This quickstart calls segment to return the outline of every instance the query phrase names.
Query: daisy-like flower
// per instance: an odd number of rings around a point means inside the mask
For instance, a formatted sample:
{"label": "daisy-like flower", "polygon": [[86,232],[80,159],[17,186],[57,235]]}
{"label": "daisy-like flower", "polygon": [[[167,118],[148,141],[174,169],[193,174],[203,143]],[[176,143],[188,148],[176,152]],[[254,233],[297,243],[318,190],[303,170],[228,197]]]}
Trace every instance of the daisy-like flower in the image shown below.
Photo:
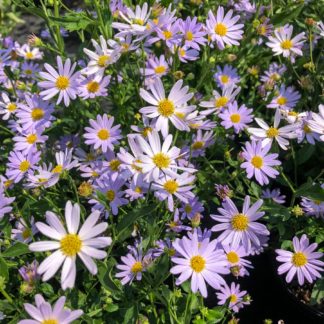
{"label": "daisy-like flower", "polygon": [[229,103],[233,102],[240,91],[242,89],[239,87],[235,87],[234,83],[229,85],[222,88],[222,92],[221,95],[218,91],[214,90],[213,91],[213,96],[214,96],[211,100],[207,101],[203,101],[199,104],[200,106],[206,108],[210,108],[201,112],[202,115],[206,116],[214,112],[219,113],[222,109],[223,108],[227,107]]}
{"label": "daisy-like flower", "polygon": [[6,197],[4,193],[5,187],[5,186],[1,180],[0,183],[0,221],[4,216],[4,215],[11,212],[12,211],[12,207],[10,205],[15,199],[15,197]]}
{"label": "daisy-like flower", "polygon": [[179,210],[177,207],[176,210],[175,209],[173,220],[166,224],[167,228],[168,226],[167,232],[173,231],[171,232],[179,233],[182,231],[190,231],[191,229],[191,227],[184,225],[183,224],[179,216]]}
{"label": "daisy-like flower", "polygon": [[194,198],[194,194],[190,191],[195,187],[191,184],[195,181],[195,176],[187,173],[180,174],[175,177],[166,176],[161,178],[157,180],[153,183],[152,188],[156,191],[155,195],[159,200],[163,201],[167,199],[167,203],[168,209],[172,212],[174,209],[174,201],[173,196],[174,196],[184,203],[188,203],[189,199]]}
{"label": "daisy-like flower", "polygon": [[32,285],[35,281],[39,279],[39,275],[37,273],[38,263],[35,259],[33,262],[21,267],[18,271],[20,275],[23,279],[26,282]]}
{"label": "daisy-like flower", "polygon": [[219,300],[218,305],[222,305],[226,304],[229,299],[229,308],[233,310],[235,312],[239,312],[240,309],[244,307],[244,305],[248,305],[249,303],[248,301],[244,301],[244,296],[248,295],[247,294],[247,291],[240,291],[240,285],[238,284],[236,285],[233,281],[229,287],[226,283],[223,287],[220,288],[220,292],[215,294]]}
{"label": "daisy-like flower", "polygon": [[19,108],[16,114],[18,119],[18,123],[22,126],[23,130],[44,129],[50,126],[53,119],[55,118],[51,115],[54,110],[54,105],[49,103],[42,100],[38,95],[35,94],[31,96],[25,94],[25,103],[20,103],[18,106]]}
{"label": "daisy-like flower", "polygon": [[317,31],[322,38],[324,38],[324,23],[321,21],[319,21],[316,26],[317,27]]}
{"label": "daisy-like flower", "polygon": [[263,147],[261,141],[252,141],[245,144],[242,155],[246,162],[241,163],[241,168],[246,169],[248,180],[254,176],[260,185],[268,184],[269,182],[268,177],[272,178],[276,178],[277,175],[280,173],[272,167],[281,165],[281,161],[277,160],[278,154],[274,153],[272,154],[268,154],[269,150],[270,152],[271,145],[270,143]]}
{"label": "daisy-like flower", "polygon": [[237,69],[232,67],[232,66],[226,64],[223,69],[221,66],[217,66],[217,71],[214,75],[214,78],[219,86],[220,87],[222,88],[231,84],[232,84],[236,85],[239,81],[240,83],[240,78],[237,72]]}
{"label": "daisy-like flower", "polygon": [[108,118],[107,114],[102,115],[104,116],[97,115],[97,120],[90,119],[90,124],[92,127],[85,127],[86,133],[83,135],[86,140],[85,143],[89,145],[93,145],[94,149],[101,148],[103,152],[107,152],[108,149],[112,151],[114,150],[114,145],[119,144],[118,140],[122,138],[120,129],[120,125],[113,126],[114,121],[114,117]]}
{"label": "daisy-like flower", "polygon": [[274,139],[283,150],[287,150],[290,142],[286,139],[292,139],[297,137],[296,130],[296,125],[289,125],[278,128],[281,120],[281,114],[278,108],[275,113],[274,122],[273,126],[269,127],[269,126],[266,122],[259,118],[255,118],[256,123],[262,128],[248,128],[248,133],[252,134],[251,139],[262,142],[262,148],[269,144],[271,146]]}
{"label": "daisy-like flower", "polygon": [[80,98],[85,99],[92,98],[90,99],[100,96],[107,96],[107,88],[110,82],[111,76],[106,76],[102,78],[98,75],[95,75],[95,77],[91,77],[87,78],[83,76],[79,76],[79,81],[78,94]]}
{"label": "daisy-like flower", "polygon": [[247,124],[252,122],[253,118],[252,112],[253,110],[252,109],[248,109],[244,104],[239,107],[236,101],[232,102],[234,103],[229,103],[228,108],[223,110],[219,115],[219,116],[222,120],[221,124],[225,129],[234,128],[234,132],[237,134],[247,127]]}
{"label": "daisy-like flower", "polygon": [[171,274],[177,275],[180,274],[175,283],[179,285],[186,281],[191,277],[191,289],[195,294],[198,290],[205,299],[207,296],[207,289],[205,281],[215,289],[220,289],[221,285],[225,285],[225,282],[221,275],[229,273],[228,272],[226,259],[222,250],[216,250],[216,240],[210,241],[208,237],[199,242],[197,231],[195,231],[190,238],[184,236],[182,239],[177,238],[173,243],[173,246],[178,255],[172,257],[172,262],[177,264],[170,269]]}
{"label": "daisy-like flower", "polygon": [[322,105],[319,105],[319,113],[312,113],[312,120],[309,120],[308,122],[310,129],[319,134],[320,136],[321,141],[324,141],[324,105],[320,104]]}
{"label": "daisy-like flower", "polygon": [[40,65],[32,62],[24,62],[21,67],[22,76],[26,77],[24,78],[32,79],[34,78],[36,73],[40,71],[39,66]]}
{"label": "daisy-like flower", "polygon": [[152,105],[140,109],[140,112],[147,117],[156,119],[156,124],[155,126],[157,131],[161,131],[163,136],[166,137],[169,132],[169,120],[178,129],[184,131],[184,130],[189,131],[189,128],[183,119],[186,115],[195,110],[196,106],[194,105],[188,105],[187,102],[193,97],[193,93],[188,93],[189,85],[182,88],[183,80],[177,81],[173,86],[167,98],[166,97],[162,81],[160,79],[156,79],[156,81],[150,86],[151,94],[147,91],[141,88],[140,93],[141,97]]}
{"label": "daisy-like flower", "polygon": [[36,47],[32,48],[27,44],[25,44],[15,50],[18,55],[25,58],[27,60],[33,60],[42,59],[43,55],[43,53]]}
{"label": "daisy-like flower", "polygon": [[37,221],[36,226],[39,231],[46,236],[55,241],[43,241],[35,242],[29,245],[30,250],[36,252],[51,251],[56,250],[47,257],[40,265],[37,273],[43,275],[41,280],[46,281],[53,277],[58,270],[62,266],[61,285],[63,290],[74,287],[76,275],[76,259],[78,255],[91,274],[95,275],[97,272],[97,267],[92,258],[99,259],[106,258],[107,252],[99,250],[111,244],[111,237],[98,237],[98,235],[104,232],[108,228],[108,223],[100,223],[96,225],[100,215],[99,210],[91,213],[79,230],[80,220],[80,207],[77,203],[73,205],[69,200],[65,207],[65,220],[68,232],[67,232],[58,216],[50,211],[46,212],[46,220],[47,224]]}
{"label": "daisy-like flower", "polygon": [[267,71],[264,72],[264,75],[261,76],[261,81],[269,85],[273,85],[274,84],[281,79],[283,73],[286,72],[287,69],[285,65],[279,65],[276,63],[271,63]]}
{"label": "daisy-like flower", "polygon": [[129,183],[127,185],[129,189],[125,190],[126,196],[131,201],[142,198],[144,198],[145,193],[146,194],[149,187],[149,185],[145,182],[143,180],[143,176],[139,175],[141,176],[135,177],[133,177]]}
{"label": "daisy-like flower", "polygon": [[197,23],[197,17],[192,17],[188,16],[185,21],[181,19],[179,19],[178,24],[180,33],[182,34],[184,41],[184,45],[197,50],[199,51],[200,50],[200,46],[204,46],[207,42],[207,39],[205,38],[206,32],[203,27],[203,24],[199,23]]}
{"label": "daisy-like flower", "polygon": [[[186,63],[189,61],[194,61],[198,59],[199,57],[199,51],[194,49],[192,49],[186,45],[185,46],[177,48],[177,53],[180,61]],[[174,53],[174,50],[171,51]]]}
{"label": "daisy-like flower", "polygon": [[76,310],[72,311],[64,307],[66,297],[62,296],[56,302],[53,308],[39,293],[35,297],[36,308],[34,305],[25,303],[24,307],[26,311],[33,319],[27,319],[19,321],[18,324],[67,324],[71,323],[84,314],[82,310]]}
{"label": "daisy-like flower", "polygon": [[72,152],[73,154],[73,149],[66,149],[65,152],[60,151],[60,152],[55,153],[56,164],[54,168],[50,171],[53,173],[57,173],[60,174],[64,171],[66,170],[70,170],[78,165],[78,161],[75,159],[73,159]]}
{"label": "daisy-like flower", "polygon": [[320,271],[324,271],[324,262],[319,260],[323,255],[323,253],[315,251],[318,245],[317,243],[309,244],[309,240],[306,234],[303,234],[299,240],[296,236],[293,239],[293,244],[294,252],[278,249],[276,251],[277,255],[276,260],[283,263],[278,269],[278,274],[280,275],[287,272],[286,280],[289,284],[297,273],[297,275],[299,285],[304,285],[305,280],[311,283],[318,278],[322,278],[321,277]]}
{"label": "daisy-like flower", "polygon": [[278,92],[279,92],[272,100],[267,106],[269,108],[277,108],[281,109],[290,110],[295,107],[301,97],[300,93],[297,90],[296,92],[293,86],[285,88],[287,87],[285,85],[281,85],[281,86]]}
{"label": "daisy-like flower", "polygon": [[138,5],[136,5],[135,12],[130,8],[126,7],[125,15],[123,12],[119,12],[119,16],[127,23],[113,22],[112,27],[121,31],[116,35],[117,37],[124,36],[129,34],[138,35],[143,35],[147,29],[146,25],[150,15],[151,11],[152,10],[148,8],[148,4],[145,2],[142,7],[142,8]]}
{"label": "daisy-like flower", "polygon": [[269,36],[269,41],[265,44],[270,47],[274,53],[274,55],[283,55],[284,57],[288,57],[298,55],[302,56],[303,54],[301,49],[306,39],[304,31],[292,38],[293,26],[288,24],[283,27],[278,28],[274,30],[274,36]]}
{"label": "daisy-like flower", "polygon": [[169,23],[163,26],[163,28],[156,28],[157,37],[154,37],[149,40],[149,43],[153,43],[157,41],[162,40],[168,48],[172,48],[176,47],[180,45],[181,39],[180,31],[178,22],[173,22],[175,23]]}
{"label": "daisy-like flower", "polygon": [[262,191],[262,194],[261,198],[266,199],[270,199],[279,204],[284,204],[285,202],[286,197],[285,195],[281,195],[280,188],[278,188],[271,190],[268,188],[266,188],[266,189]]}
{"label": "daisy-like flower", "polygon": [[216,18],[210,9],[208,13],[208,18],[206,22],[207,31],[212,40],[216,42],[219,49],[224,49],[226,45],[232,46],[233,45],[239,45],[238,40],[242,39],[243,31],[242,29],[244,25],[242,24],[236,24],[240,18],[239,14],[233,17],[233,10],[229,10],[225,16],[224,8],[220,5],[217,10]]}
{"label": "daisy-like flower", "polygon": [[12,114],[15,114],[17,109],[17,103],[11,100],[5,92],[2,92],[0,103],[0,114],[2,115],[2,119],[4,120],[8,120]]}
{"label": "daisy-like flower", "polygon": [[204,156],[206,148],[213,145],[215,141],[214,138],[213,131],[208,131],[203,133],[202,129],[198,129],[197,134],[194,135],[192,140],[191,149],[191,156],[193,157]]}
{"label": "daisy-like flower", "polygon": [[181,217],[182,219],[186,217],[189,219],[191,219],[197,214],[201,214],[204,210],[203,204],[199,201],[198,197],[193,197],[195,198],[189,199],[188,203],[183,203],[181,208],[178,210],[182,213]]}
{"label": "daisy-like flower", "polygon": [[256,246],[260,246],[259,235],[269,235],[269,231],[267,230],[266,226],[255,221],[259,219],[265,214],[257,210],[263,205],[263,201],[259,200],[250,207],[250,196],[245,196],[242,212],[239,212],[237,208],[231,199],[227,197],[222,203],[222,208],[218,208],[219,215],[210,215],[211,218],[221,223],[212,227],[212,231],[217,232],[222,231],[217,240],[223,244],[232,244],[232,247],[237,247],[241,244],[243,245],[246,251],[250,251],[252,245]]}
{"label": "daisy-like flower", "polygon": [[54,186],[59,180],[60,174],[58,173],[52,173],[50,170],[52,169],[52,165],[46,166],[44,163],[42,166],[38,166],[34,171],[33,173],[28,173],[27,176],[25,188],[36,188],[41,187],[48,188]]}
{"label": "daisy-like flower", "polygon": [[149,181],[154,180],[158,180],[164,173],[172,177],[176,177],[178,175],[173,171],[179,169],[185,171],[192,172],[190,173],[197,171],[191,168],[183,167],[177,165],[176,160],[180,155],[180,149],[176,147],[171,147],[172,141],[173,138],[171,134],[167,135],[161,147],[161,141],[158,132],[154,131],[148,134],[148,142],[143,138],[141,136],[137,136],[136,139],[139,146],[143,153],[139,156],[139,161],[135,162],[136,165],[141,168],[141,171],[145,176],[144,180]]}
{"label": "daisy-like flower", "polygon": [[[313,200],[302,196],[301,205],[306,215],[318,217],[324,217],[324,201],[317,200]],[[322,185],[323,190],[324,189],[324,185]]]}
{"label": "daisy-like flower", "polygon": [[[127,199],[123,198],[124,193],[121,189],[126,182],[124,178],[117,173],[110,175],[106,175],[97,180],[93,188],[104,194],[111,209],[111,213],[114,215],[118,215],[118,207],[124,205],[128,203]],[[98,210],[103,211],[107,208],[101,204],[97,199],[92,199],[88,202],[91,204],[95,204],[92,210]],[[105,215],[108,215],[107,210]]]}
{"label": "daisy-like flower", "polygon": [[116,266],[118,270],[122,270],[116,274],[116,278],[122,278],[121,283],[125,286],[128,282],[130,285],[135,278],[139,282],[142,278],[142,274],[146,269],[144,258],[142,250],[140,246],[132,247],[129,246],[129,252],[126,256],[122,256],[120,260],[124,263]]}
{"label": "daisy-like flower", "polygon": [[230,189],[228,185],[216,184],[215,185],[216,195],[223,200],[225,200],[226,197],[231,197],[233,193],[231,189]]}
{"label": "daisy-like flower", "polygon": [[20,151],[24,154],[26,154],[31,150],[35,151],[37,148],[37,144],[41,144],[45,143],[48,138],[48,136],[42,135],[40,130],[28,130],[28,131],[17,128],[18,132],[17,136],[13,137],[13,141],[15,142],[14,146],[14,150],[16,150]]}
{"label": "daisy-like flower", "polygon": [[304,141],[305,138],[308,143],[315,145],[316,141],[320,141],[320,135],[312,130],[310,126],[310,122],[312,119],[312,112],[304,112],[304,116],[301,117],[299,122],[295,125],[296,127],[296,132],[297,142],[300,143]]}
{"label": "daisy-like flower", "polygon": [[11,151],[8,158],[9,161],[7,165],[7,169],[6,173],[7,177],[17,183],[22,180],[26,173],[35,168],[36,164],[39,162],[40,158],[40,152],[37,152],[29,151],[27,155],[25,155],[18,151]]}
{"label": "daisy-like flower", "polygon": [[65,106],[69,106],[70,103],[70,99],[74,100],[77,96],[77,92],[79,72],[74,72],[76,66],[75,62],[71,67],[71,60],[67,59],[63,66],[62,58],[59,56],[57,56],[57,61],[58,71],[53,68],[52,66],[47,63],[43,64],[47,72],[40,72],[39,74],[45,81],[38,82],[38,86],[45,89],[39,93],[41,97],[42,95],[43,100],[48,100],[57,95],[58,93],[58,98],[56,104],[59,104],[63,99]]}
{"label": "daisy-like flower", "polygon": [[95,52],[88,49],[84,47],[84,52],[90,59],[86,68],[82,70],[82,74],[83,73],[87,75],[92,75],[97,74],[100,78],[103,76],[106,69],[109,65],[115,63],[119,59],[120,55],[120,51],[113,49],[108,49],[107,42],[102,35],[99,37],[100,41],[100,46],[95,40],[91,40],[93,45],[95,49]]}
{"label": "daisy-like flower", "polygon": [[140,71],[145,77],[154,78],[160,78],[168,73],[170,68],[169,69],[169,64],[166,59],[164,55],[161,55],[159,58],[154,56],[149,58],[147,62],[146,63],[146,68],[144,69],[140,69]]}
{"label": "daisy-like flower", "polygon": [[30,217],[30,226],[27,225],[24,219],[18,219],[20,220],[16,222],[16,228],[13,228],[11,232],[11,239],[17,240],[25,243],[29,243],[32,239],[33,237],[38,231],[35,225],[34,221],[34,217]]}
{"label": "daisy-like flower", "polygon": [[260,37],[258,43],[259,45],[263,43],[263,41],[262,37],[270,37],[273,31],[273,26],[270,19],[266,17],[261,17],[259,26],[256,27],[256,32]]}

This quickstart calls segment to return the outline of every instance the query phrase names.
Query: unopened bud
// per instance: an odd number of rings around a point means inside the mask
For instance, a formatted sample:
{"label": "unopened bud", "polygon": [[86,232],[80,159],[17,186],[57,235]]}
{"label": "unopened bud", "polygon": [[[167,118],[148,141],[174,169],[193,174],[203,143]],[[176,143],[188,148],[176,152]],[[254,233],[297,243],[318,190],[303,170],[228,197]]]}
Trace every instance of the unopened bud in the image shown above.
{"label": "unopened bud", "polygon": [[227,58],[227,61],[232,62],[236,60],[237,58],[238,57],[234,54],[228,54],[226,58]]}
{"label": "unopened bud", "polygon": [[79,196],[86,197],[90,196],[93,192],[93,188],[91,184],[91,183],[84,181],[86,182],[81,183],[81,184],[78,189],[78,193],[81,195]]}
{"label": "unopened bud", "polygon": [[316,21],[312,18],[306,18],[305,21],[306,25],[311,26],[315,25],[316,23]]}
{"label": "unopened bud", "polygon": [[184,72],[180,71],[175,71],[173,74],[176,80],[177,79],[178,80],[183,79],[184,75]]}
{"label": "unopened bud", "polygon": [[191,224],[193,228],[199,227],[201,219],[201,214],[199,213],[195,213],[195,215],[193,216],[191,220]]}
{"label": "unopened bud", "polygon": [[303,216],[304,212],[302,208],[298,205],[296,205],[291,209],[291,213],[295,216],[298,217]]}

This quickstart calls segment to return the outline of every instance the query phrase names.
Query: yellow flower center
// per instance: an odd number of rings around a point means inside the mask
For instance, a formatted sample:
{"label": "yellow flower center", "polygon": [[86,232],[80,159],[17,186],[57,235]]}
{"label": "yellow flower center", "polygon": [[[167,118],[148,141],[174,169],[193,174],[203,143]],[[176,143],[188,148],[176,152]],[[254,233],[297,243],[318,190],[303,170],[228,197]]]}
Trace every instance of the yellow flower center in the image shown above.
{"label": "yellow flower center", "polygon": [[145,127],[142,132],[142,134],[145,138],[146,137],[148,136],[148,132],[149,134],[152,130],[152,128],[150,127]]}
{"label": "yellow flower center", "polygon": [[215,101],[215,106],[218,108],[220,108],[226,105],[228,102],[229,101],[227,97],[225,96],[224,96],[217,98]]}
{"label": "yellow flower center", "polygon": [[263,164],[263,158],[260,156],[255,156],[251,159],[251,163],[255,168],[259,169],[262,168]]}
{"label": "yellow flower center", "polygon": [[234,264],[239,262],[240,258],[238,254],[235,252],[233,251],[229,251],[231,252],[227,253],[227,259],[230,263]]}
{"label": "yellow flower center", "polygon": [[163,34],[166,40],[170,39],[172,36],[173,35],[171,31],[163,31]]}
{"label": "yellow flower center", "polygon": [[33,109],[31,113],[31,118],[32,116],[33,121],[37,121],[42,119],[43,118],[45,113],[43,109],[39,108],[34,108],[36,109]]}
{"label": "yellow flower center", "polygon": [[26,57],[27,59],[31,59],[35,57],[34,56],[32,52],[26,52]]}
{"label": "yellow flower center", "polygon": [[266,134],[268,138],[273,138],[277,136],[278,136],[279,132],[277,128],[271,127],[266,131]]}
{"label": "yellow flower center", "polygon": [[237,296],[233,294],[231,295],[230,296],[230,303],[235,303],[237,300]]}
{"label": "yellow flower center", "polygon": [[225,36],[227,33],[227,29],[226,25],[222,23],[218,23],[218,25],[217,23],[214,29],[215,33],[220,36]]}
{"label": "yellow flower center", "polygon": [[111,170],[114,171],[118,171],[119,167],[121,163],[118,159],[114,159],[110,161],[109,165]]}
{"label": "yellow flower center", "polygon": [[299,267],[303,266],[308,263],[307,257],[304,253],[300,252],[297,252],[293,254],[291,262],[292,262],[294,266]]}
{"label": "yellow flower center", "polygon": [[177,182],[174,180],[168,180],[168,182],[167,180],[163,186],[165,190],[171,194],[174,194],[177,190],[179,186]]}
{"label": "yellow flower center", "polygon": [[30,75],[32,74],[32,70],[30,69],[26,69],[24,72],[25,74]]}
{"label": "yellow flower center", "polygon": [[109,201],[113,201],[115,198],[115,191],[113,190],[109,190],[106,192],[106,196],[108,200]]}
{"label": "yellow flower center", "polygon": [[61,250],[64,255],[70,257],[74,256],[79,252],[80,252],[82,246],[82,242],[78,235],[76,234],[68,234],[64,236],[60,241]]}
{"label": "yellow flower center", "polygon": [[59,324],[58,320],[54,319],[46,319],[48,320],[44,320],[40,323],[43,324]]}
{"label": "yellow flower center", "polygon": [[194,150],[198,150],[204,147],[204,142],[202,141],[196,141],[196,142],[192,144],[192,149]]}
{"label": "yellow flower center", "polygon": [[140,187],[136,187],[134,191],[137,193],[141,194],[142,193],[142,189]]}
{"label": "yellow flower center", "polygon": [[156,154],[155,154],[152,159],[154,164],[159,168],[167,168],[170,164],[170,158],[165,154],[161,152]]}
{"label": "yellow flower center", "polygon": [[87,197],[91,195],[93,191],[93,188],[91,184],[87,182],[83,182],[79,187],[78,190],[79,194],[84,197]]}
{"label": "yellow flower center", "polygon": [[241,118],[240,114],[233,114],[230,116],[230,120],[233,122],[231,123],[239,123],[241,119]]}
{"label": "yellow flower center", "polygon": [[277,99],[277,104],[282,105],[286,104],[287,102],[287,98],[286,97],[282,97],[282,96]]}
{"label": "yellow flower center", "polygon": [[22,236],[25,241],[27,239],[31,236],[32,232],[29,228],[25,228],[22,232]]}
{"label": "yellow flower center", "polygon": [[4,182],[4,185],[7,189],[13,182],[13,180],[7,180]]}
{"label": "yellow flower center", "polygon": [[185,50],[181,48],[180,50],[179,48],[179,54],[182,58],[183,57],[186,55],[186,51]]}
{"label": "yellow flower center", "polygon": [[97,64],[101,67],[106,67],[108,61],[110,57],[107,55],[102,55],[98,57],[98,59]]}
{"label": "yellow flower center", "polygon": [[86,156],[86,161],[90,161],[94,160],[95,156],[91,153],[87,153]]}
{"label": "yellow flower center", "polygon": [[140,261],[136,261],[138,262],[135,262],[131,268],[131,272],[135,274],[137,274],[137,273],[142,271],[143,270],[143,266],[141,262]]}
{"label": "yellow flower center", "polygon": [[304,132],[307,133],[311,133],[312,132],[308,125],[306,123],[303,127]]}
{"label": "yellow flower center", "polygon": [[100,88],[100,84],[98,82],[94,81],[90,81],[87,85],[87,90],[92,93],[96,93],[99,89]]}
{"label": "yellow flower center", "polygon": [[143,26],[144,24],[144,20],[143,20],[139,18],[135,18],[134,20],[133,18],[133,23],[136,24]]}
{"label": "yellow flower center", "polygon": [[53,168],[52,173],[61,173],[63,170],[63,166],[61,165],[57,165],[57,166]]}
{"label": "yellow flower center", "polygon": [[230,77],[226,75],[222,75],[221,74],[220,79],[223,84],[227,84],[228,83],[230,78],[228,78]]}
{"label": "yellow flower center", "polygon": [[192,41],[193,39],[193,33],[190,31],[188,31],[185,36],[185,39],[189,41]]}
{"label": "yellow flower center", "polygon": [[99,173],[95,171],[91,171],[93,172],[91,173],[92,177],[98,177],[99,175]]}
{"label": "yellow flower center", "polygon": [[166,67],[161,65],[162,66],[158,66],[154,69],[155,73],[160,74],[165,72],[166,71]]}
{"label": "yellow flower center", "polygon": [[7,110],[11,112],[15,111],[17,109],[17,105],[13,103],[9,103],[7,106]]}
{"label": "yellow flower center", "polygon": [[98,131],[97,135],[99,139],[103,140],[107,140],[110,136],[110,134],[108,130],[106,129],[102,129]]}
{"label": "yellow flower center", "polygon": [[35,143],[37,139],[37,135],[35,134],[29,134],[26,138],[27,143],[29,144],[33,144]]}
{"label": "yellow flower center", "polygon": [[173,102],[167,99],[162,99],[164,100],[159,101],[158,106],[158,110],[159,114],[165,117],[169,117],[170,116],[174,113],[175,109]]}
{"label": "yellow flower center", "polygon": [[60,90],[65,90],[69,87],[70,81],[69,83],[69,78],[65,76],[61,76],[60,74],[56,80],[56,87]]}
{"label": "yellow flower center", "polygon": [[29,161],[25,160],[21,162],[19,168],[20,171],[25,172],[29,169],[30,165]]}
{"label": "yellow flower center", "polygon": [[193,270],[198,273],[199,273],[205,269],[206,263],[205,259],[202,256],[198,255],[193,257],[190,259],[190,265]]}
{"label": "yellow flower center", "polygon": [[257,29],[257,33],[260,35],[265,35],[266,33],[266,27],[264,25],[260,25]]}
{"label": "yellow flower center", "polygon": [[184,209],[187,214],[191,213],[192,209],[191,205],[187,204],[188,205],[185,205]]}
{"label": "yellow flower center", "polygon": [[298,113],[294,111],[290,111],[289,113],[288,111],[288,116],[290,116],[297,117],[298,115]]}
{"label": "yellow flower center", "polygon": [[247,216],[241,213],[234,215],[231,221],[232,228],[237,231],[245,231],[248,227],[248,225],[249,221]]}
{"label": "yellow flower center", "polygon": [[294,45],[293,44],[291,40],[286,40],[282,42],[281,43],[281,48],[285,50],[287,50],[292,49],[290,48]]}

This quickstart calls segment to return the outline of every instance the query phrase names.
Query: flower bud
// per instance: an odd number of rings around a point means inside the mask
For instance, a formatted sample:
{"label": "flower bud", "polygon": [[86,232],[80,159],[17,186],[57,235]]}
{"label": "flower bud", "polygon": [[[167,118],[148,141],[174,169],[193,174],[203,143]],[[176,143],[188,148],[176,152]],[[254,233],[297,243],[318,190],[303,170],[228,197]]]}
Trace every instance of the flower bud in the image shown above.
{"label": "flower bud", "polygon": [[193,228],[199,227],[201,218],[201,214],[199,213],[195,213],[195,215],[193,216],[191,220],[191,224]]}
{"label": "flower bud", "polygon": [[296,205],[291,209],[291,213],[295,216],[298,217],[303,216],[304,212],[302,208],[298,205]]}
{"label": "flower bud", "polygon": [[176,80],[177,79],[178,80],[183,79],[184,75],[184,72],[180,71],[175,71],[173,74]]}
{"label": "flower bud", "polygon": [[305,21],[306,25],[311,26],[315,25],[316,23],[316,21],[312,18],[309,17],[305,19]]}
{"label": "flower bud", "polygon": [[79,195],[83,197],[87,197],[91,195],[93,192],[93,188],[91,184],[91,183],[85,181],[83,182],[82,182],[78,189],[78,191]]}

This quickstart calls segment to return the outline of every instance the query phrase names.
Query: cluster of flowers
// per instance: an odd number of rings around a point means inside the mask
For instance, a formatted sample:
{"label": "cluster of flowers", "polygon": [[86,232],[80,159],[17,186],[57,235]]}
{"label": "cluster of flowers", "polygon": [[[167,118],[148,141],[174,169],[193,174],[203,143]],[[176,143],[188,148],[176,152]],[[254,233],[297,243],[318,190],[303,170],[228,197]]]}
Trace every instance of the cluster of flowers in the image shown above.
{"label": "cluster of flowers", "polygon": [[[44,57],[40,49],[27,44],[21,45],[8,38],[2,40],[3,47],[0,51],[0,84],[9,91],[1,94],[0,112],[13,136],[14,148],[9,154],[5,175],[1,175],[0,188],[0,219],[11,212],[14,199],[5,197],[5,191],[19,185],[28,189],[52,187],[73,168],[85,180],[79,188],[79,194],[87,199],[93,209],[80,228],[80,205],[67,202],[65,209],[65,228],[57,215],[50,211],[46,213],[46,223],[18,220],[11,238],[29,243],[38,231],[54,241],[39,241],[30,244],[30,250],[36,252],[55,251],[40,264],[35,263],[19,270],[25,281],[35,280],[42,274],[42,280],[47,281],[62,267],[61,284],[63,289],[73,288],[77,274],[76,257],[80,258],[91,274],[97,274],[97,267],[93,259],[104,259],[108,254],[101,250],[111,244],[111,237],[100,236],[107,228],[107,222],[97,223],[101,216],[118,215],[120,207],[153,193],[157,200],[166,202],[167,209],[174,214],[174,219],[168,224],[168,231],[187,233],[173,241],[168,238],[156,242],[156,246],[143,253],[140,238],[134,246],[129,246],[127,255],[122,257],[116,276],[124,284],[130,284],[134,279],[141,280],[143,272],[167,250],[174,265],[170,270],[177,278],[176,284],[180,285],[191,278],[191,290],[207,297],[206,282],[216,290],[220,306],[230,300],[229,306],[235,311],[250,302],[246,292],[233,282],[229,286],[223,278],[230,273],[236,277],[248,275],[251,263],[246,257],[260,253],[267,244],[269,233],[265,225],[257,222],[264,214],[260,209],[264,201],[259,200],[251,205],[250,197],[246,195],[241,212],[230,198],[228,186],[216,185],[216,190],[223,203],[217,214],[210,217],[219,223],[208,230],[199,227],[204,207],[194,192],[198,166],[194,160],[205,155],[206,149],[215,143],[213,132],[217,121],[227,130],[232,129],[234,134],[247,133],[250,137],[238,157],[248,179],[254,178],[262,187],[278,176],[279,155],[270,151],[275,146],[287,151],[291,139],[312,144],[316,141],[324,141],[324,106],[320,104],[319,113],[307,111],[298,113],[293,110],[301,96],[293,87],[281,83],[281,76],[286,70],[286,65],[273,63],[261,77],[259,91],[274,117],[273,125],[268,125],[262,118],[254,118],[253,110],[236,100],[241,90],[237,69],[229,65],[217,66],[214,76],[216,89],[204,99],[202,94],[190,92],[189,88],[180,77],[166,94],[163,77],[170,74],[174,59],[186,63],[199,59],[201,48],[208,46],[222,51],[226,46],[237,46],[243,37],[243,22],[256,12],[256,7],[242,8],[235,4],[234,9],[236,13],[245,12],[241,16],[219,6],[215,13],[210,10],[205,24],[198,22],[196,17],[178,18],[172,7],[149,9],[146,3],[134,11],[119,1],[111,1],[111,13],[120,19],[111,26],[118,31],[113,39],[92,40],[94,50],[83,49],[89,60],[76,63],[57,55],[57,65],[44,64],[45,72],[37,61]],[[47,162],[52,151],[45,145],[48,141],[47,131],[53,126],[55,115],[53,98],[57,96],[56,105],[63,103],[67,108],[76,98],[87,99],[107,96],[111,77],[107,72],[127,52],[141,53],[143,48],[147,55],[146,65],[139,70],[145,82],[138,94],[148,105],[140,108],[143,126],[131,125],[132,132],[127,135],[128,146],[122,147],[120,143],[123,138],[121,127],[111,115],[103,114],[91,119],[82,136],[88,148],[81,147],[78,135],[71,134],[60,138],[53,162]],[[305,234],[299,241],[296,236],[293,241],[295,253],[277,249],[278,261],[285,263],[278,269],[280,274],[286,272],[288,283],[297,274],[299,283],[310,282],[319,277],[324,265],[315,243],[310,245]],[[257,29],[261,41],[275,53],[293,61],[303,54],[302,48],[306,38],[304,32],[293,37],[293,26],[287,25],[275,29],[268,19],[263,19]],[[39,322],[58,318],[67,323],[80,316],[82,311],[63,312],[64,298],[58,300],[53,311],[41,296],[36,296],[37,309],[30,305],[26,305],[27,312]],[[309,215],[324,216],[324,204],[304,198],[303,206]],[[262,198],[270,198],[281,204],[286,202],[279,189],[265,188]],[[192,138],[180,147],[176,146],[176,136],[171,135],[174,128],[178,132],[193,132]],[[15,86],[5,71],[9,70],[25,81],[24,88]],[[152,45],[161,42],[169,55],[153,55]],[[318,37],[324,37],[323,23],[318,23]],[[211,239],[212,232],[221,232],[217,239]],[[254,121],[259,127],[251,127]],[[193,98],[197,104],[191,104]]]}

